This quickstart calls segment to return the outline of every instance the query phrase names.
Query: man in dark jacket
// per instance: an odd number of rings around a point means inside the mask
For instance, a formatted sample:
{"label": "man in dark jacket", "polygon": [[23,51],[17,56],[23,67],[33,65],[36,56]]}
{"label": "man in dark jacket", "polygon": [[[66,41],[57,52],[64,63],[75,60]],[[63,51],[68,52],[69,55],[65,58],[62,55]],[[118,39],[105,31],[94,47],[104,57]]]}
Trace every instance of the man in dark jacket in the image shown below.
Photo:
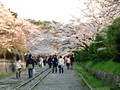
{"label": "man in dark jacket", "polygon": [[53,66],[52,73],[55,73],[53,72],[57,73],[57,69],[58,63],[57,55],[54,55],[52,61]]}
{"label": "man in dark jacket", "polygon": [[74,61],[73,53],[70,58],[71,69],[73,69],[73,65]]}
{"label": "man in dark jacket", "polygon": [[50,55],[47,62],[48,62],[49,68],[51,68],[52,64],[52,56]]}
{"label": "man in dark jacket", "polygon": [[28,72],[29,78],[32,78],[33,76],[33,70],[35,65],[34,64],[35,62],[33,58],[32,60],[32,55],[30,54],[26,62],[26,67],[28,68]]}

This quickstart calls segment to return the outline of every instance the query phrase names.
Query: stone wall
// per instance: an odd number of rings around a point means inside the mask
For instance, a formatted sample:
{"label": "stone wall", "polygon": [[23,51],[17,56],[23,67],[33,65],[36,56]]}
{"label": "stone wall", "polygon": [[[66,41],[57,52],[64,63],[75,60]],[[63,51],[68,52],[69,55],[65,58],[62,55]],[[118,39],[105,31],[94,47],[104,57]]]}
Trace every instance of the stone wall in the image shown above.
{"label": "stone wall", "polygon": [[[14,72],[15,70],[14,63],[10,60],[8,60],[0,59],[0,74],[11,72]],[[23,68],[25,68],[25,62],[22,62]]]}
{"label": "stone wall", "polygon": [[83,66],[87,71],[91,73],[95,76],[99,78],[105,82],[108,83],[112,83],[113,82],[119,85],[120,85],[120,75],[114,74],[111,73],[98,70],[94,70],[89,67],[82,64],[80,65]]}

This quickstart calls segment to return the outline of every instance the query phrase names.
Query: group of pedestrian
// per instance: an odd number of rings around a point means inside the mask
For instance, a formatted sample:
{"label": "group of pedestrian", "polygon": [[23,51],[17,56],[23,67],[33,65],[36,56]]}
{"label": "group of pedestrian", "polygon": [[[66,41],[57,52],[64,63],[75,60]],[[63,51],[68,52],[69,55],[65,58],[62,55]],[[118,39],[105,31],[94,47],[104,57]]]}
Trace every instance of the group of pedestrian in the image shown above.
{"label": "group of pedestrian", "polygon": [[72,69],[73,69],[73,63],[75,62],[75,58],[74,58],[73,54],[68,55],[64,56],[64,58],[67,68],[67,70]]}
{"label": "group of pedestrian", "polygon": [[43,66],[46,66],[46,58],[48,57],[44,56],[38,56],[36,60],[38,65],[39,65],[40,68],[43,68]]}
{"label": "group of pedestrian", "polygon": [[64,67],[66,63],[67,69],[68,70],[73,68],[73,64],[74,60],[73,53],[72,55],[62,56],[57,57],[57,55],[53,55],[53,56],[50,55],[47,61],[50,69],[51,67],[52,69],[52,73],[57,73],[57,67],[59,69],[59,73],[63,73],[64,71]]}
{"label": "group of pedestrian", "polygon": [[52,68],[52,73],[57,73],[58,70],[57,70],[59,67],[59,73],[63,73],[64,71],[63,66],[64,68],[64,58],[63,60],[62,56],[57,57],[57,55],[52,55],[54,56],[50,55],[47,61],[47,62],[49,66],[49,68]]}
{"label": "group of pedestrian", "polygon": [[[38,64],[40,68],[41,68],[46,65],[46,61],[48,64],[49,68],[52,68],[52,73],[57,73],[59,69],[59,73],[64,73],[64,66],[66,65],[67,66],[67,70],[72,69],[73,67],[74,58],[73,55],[61,56],[58,57],[57,55],[52,55],[54,56],[50,55],[47,60],[46,56],[44,59],[44,57],[40,57],[37,59],[33,58],[31,54],[30,53],[27,57],[26,62],[26,66],[28,69],[28,77],[31,78],[34,76],[35,68],[34,70],[35,64],[37,65]],[[16,67],[16,78],[20,78],[21,70],[22,66],[21,61],[19,57],[16,57],[15,65]],[[71,68],[70,67],[71,65]]]}

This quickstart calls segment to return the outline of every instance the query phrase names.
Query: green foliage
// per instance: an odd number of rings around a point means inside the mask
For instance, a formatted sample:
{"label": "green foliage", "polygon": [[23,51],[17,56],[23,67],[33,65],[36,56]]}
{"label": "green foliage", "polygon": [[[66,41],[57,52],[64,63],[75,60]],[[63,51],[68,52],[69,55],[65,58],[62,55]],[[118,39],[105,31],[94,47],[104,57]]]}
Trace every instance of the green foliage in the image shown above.
{"label": "green foliage", "polygon": [[49,21],[43,21],[37,20],[39,21],[34,21],[36,22],[32,23],[38,26],[40,26],[40,31],[41,29],[44,30],[45,33],[49,32],[52,28],[52,26],[50,26],[51,22]]}
{"label": "green foliage", "polygon": [[109,43],[108,47],[111,47],[108,49],[114,53],[111,53],[115,56],[114,61],[120,62],[120,53],[119,55],[120,51],[120,17],[119,17],[117,18],[116,18],[112,24],[108,26],[107,39],[107,40]]}
{"label": "green foliage", "polygon": [[[120,17],[119,17],[115,19],[112,24],[107,27],[100,33],[96,35],[96,38],[94,42],[92,43],[91,44],[87,50],[88,51],[82,50],[78,50],[80,51],[75,52],[75,57],[86,66],[90,67],[91,69],[98,70],[111,73],[113,74],[117,74],[118,76],[120,73],[120,69],[119,71],[120,65],[120,35]],[[86,76],[88,81],[91,85],[93,82],[95,86],[100,90],[119,90],[119,89],[118,85],[114,84],[115,83],[111,83],[108,85],[103,83],[99,81],[99,79],[93,77],[90,73],[84,71],[81,73],[86,73],[82,75],[85,76]],[[106,88],[106,89],[104,88],[105,86]],[[103,33],[105,34],[100,34]],[[90,81],[92,82],[89,82]]]}
{"label": "green foliage", "polygon": [[79,51],[75,52],[75,56],[77,60],[81,61],[85,61],[88,60],[88,52],[85,50],[81,50],[83,51]]}
{"label": "green foliage", "polygon": [[34,22],[35,25],[41,25],[45,26],[45,22],[39,20],[39,21]]}
{"label": "green foliage", "polygon": [[35,25],[39,25],[46,26],[52,22],[48,21],[41,21],[39,20],[34,22]]}
{"label": "green foliage", "polygon": [[113,62],[112,60],[109,60],[105,61],[100,61],[95,63],[90,61],[88,61],[84,63],[85,65],[90,67],[95,70],[98,70],[110,73],[115,74],[120,74],[120,69],[119,71],[120,65],[120,64],[116,62]]}
{"label": "green foliage", "polygon": [[103,30],[98,34],[97,33],[96,38],[94,42],[92,43],[91,44],[88,49],[88,51],[83,50],[79,51],[78,50],[76,55],[78,60],[82,61],[91,60],[96,62],[96,61],[100,62],[98,61],[105,60],[109,60],[111,59],[115,61],[120,62],[120,17],[118,17],[118,18],[114,20],[112,24],[107,27],[107,28]]}
{"label": "green foliage", "polygon": [[[78,63],[74,63],[74,68],[75,68],[79,71],[80,71],[78,74],[80,73],[85,79],[94,90],[111,90],[109,89],[113,88],[113,90],[119,90],[119,87],[114,83],[106,83],[101,80],[95,76],[95,75],[90,73],[85,70],[87,69],[85,69]],[[106,71],[111,72],[112,72],[117,68],[120,68],[120,65],[117,63],[115,63],[111,61],[104,62],[106,61],[103,62],[103,61],[99,63],[95,64],[90,61],[87,62],[83,64],[85,64],[90,67],[92,67],[92,69],[97,69],[95,68],[100,69],[104,71],[108,70]],[[120,73],[119,69],[117,71],[119,72],[116,72],[117,74]],[[118,67],[111,67],[111,65],[116,66]],[[109,69],[110,68],[112,69]]]}

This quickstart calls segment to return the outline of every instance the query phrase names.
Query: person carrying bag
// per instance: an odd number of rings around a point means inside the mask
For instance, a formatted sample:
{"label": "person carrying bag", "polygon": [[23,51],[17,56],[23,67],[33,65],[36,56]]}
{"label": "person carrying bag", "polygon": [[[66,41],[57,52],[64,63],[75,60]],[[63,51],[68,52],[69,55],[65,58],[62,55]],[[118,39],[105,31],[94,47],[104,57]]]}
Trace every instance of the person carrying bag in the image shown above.
{"label": "person carrying bag", "polygon": [[28,74],[29,78],[32,78],[33,76],[34,62],[35,63],[34,59],[32,59],[32,55],[30,54],[26,62],[26,66],[28,69]]}

